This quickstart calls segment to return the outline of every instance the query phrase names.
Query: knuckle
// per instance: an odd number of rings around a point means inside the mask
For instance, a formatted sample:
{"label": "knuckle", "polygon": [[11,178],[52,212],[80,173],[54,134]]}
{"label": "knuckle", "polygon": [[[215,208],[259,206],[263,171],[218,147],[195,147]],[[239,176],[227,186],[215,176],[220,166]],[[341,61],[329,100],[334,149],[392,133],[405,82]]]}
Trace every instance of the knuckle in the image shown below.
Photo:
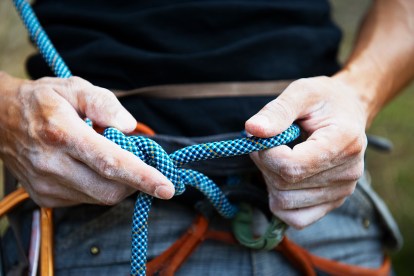
{"label": "knuckle", "polygon": [[339,201],[335,207],[336,208],[337,208],[341,206],[345,203],[346,199],[343,199]]}
{"label": "knuckle", "polygon": [[67,84],[73,87],[82,87],[90,85],[91,84],[87,81],[79,77],[75,76],[72,76],[67,79]]}
{"label": "knuckle", "polygon": [[[95,93],[94,92],[93,97],[95,97],[96,102],[101,104],[112,103],[117,100],[116,96],[111,92],[109,90],[103,89],[96,89],[97,93]],[[108,106],[111,107],[112,105]]]}
{"label": "knuckle", "polygon": [[275,204],[277,209],[280,210],[282,210],[291,209],[293,204],[294,204],[290,192],[286,191],[277,191],[274,195],[274,204]]}
{"label": "knuckle", "polygon": [[281,178],[289,184],[293,184],[297,183],[305,178],[304,173],[300,165],[290,164],[289,165],[285,164],[286,165],[281,165],[280,170],[280,174]]}
{"label": "knuckle", "polygon": [[282,179],[281,179],[277,181],[274,181],[272,184],[272,185],[274,188],[280,191],[285,191],[290,189],[289,183],[288,183]]}
{"label": "knuckle", "polygon": [[116,99],[116,96],[110,90],[103,88],[95,86],[94,89],[94,94],[93,92],[91,96],[93,96],[97,99],[101,99],[102,98],[106,100],[109,99]]}
{"label": "knuckle", "polygon": [[[32,94],[31,92],[32,98],[33,99],[37,100],[35,101],[38,102],[43,102],[43,99],[47,99],[50,91],[50,89],[48,86],[40,84],[39,84],[32,87]],[[28,84],[27,86],[29,86]]]}
{"label": "knuckle", "polygon": [[354,137],[355,138],[351,140],[349,144],[346,148],[344,152],[344,155],[349,156],[354,156],[361,155],[365,150],[367,146],[367,139],[366,135],[361,135],[355,134]]}
{"label": "knuckle", "polygon": [[346,188],[348,189],[345,189],[345,195],[346,197],[352,195],[354,193],[355,189],[356,186],[354,185],[350,185]]}
{"label": "knuckle", "polygon": [[57,79],[53,77],[42,77],[35,81],[36,84],[43,85],[49,85],[47,84],[53,83],[54,79],[55,80]]}
{"label": "knuckle", "polygon": [[66,79],[65,83],[65,87],[69,90],[67,91],[77,91],[82,90],[91,86],[91,83],[81,78],[76,76],[72,76],[72,77]]}
{"label": "knuckle", "polygon": [[349,170],[348,171],[346,175],[346,180],[355,182],[360,179],[363,175],[364,171],[364,162],[362,161],[361,160],[358,164]]}
{"label": "knuckle", "polygon": [[69,135],[66,129],[61,126],[56,122],[53,121],[55,120],[48,120],[48,121],[42,124],[41,127],[40,132],[42,137],[44,141],[45,142],[50,145],[58,145],[62,146],[67,145],[69,139]]}
{"label": "knuckle", "polygon": [[60,145],[65,144],[68,137],[68,132],[64,127],[62,118],[66,115],[61,105],[57,102],[51,99],[49,92],[50,92],[49,88],[40,86],[34,89],[32,94],[32,98],[29,103],[31,106],[36,105],[36,109],[33,115],[38,116],[37,118],[33,119],[29,127],[28,128],[29,132],[32,136],[41,137],[46,144],[58,144]]}
{"label": "knuckle", "polygon": [[108,179],[112,179],[116,177],[118,173],[120,164],[119,160],[115,157],[108,155],[102,155],[97,157],[97,169],[101,176]]}
{"label": "knuckle", "polygon": [[332,209],[334,209],[338,208],[344,204],[346,200],[346,198],[339,200],[334,203],[333,204]]}
{"label": "knuckle", "polygon": [[112,104],[115,102],[119,102],[118,101],[116,97],[113,93],[108,90],[99,88],[101,89],[96,89],[95,88],[94,93],[88,93],[86,96],[88,100],[87,100],[90,104],[87,106],[88,112],[95,114],[96,113],[97,114],[101,113],[101,112],[104,107],[105,111],[105,114],[112,114],[116,112],[118,106]]}
{"label": "knuckle", "polygon": [[98,90],[97,94],[98,93],[102,96],[107,98],[108,99],[112,100],[117,99],[114,93],[107,89],[98,87],[97,92]]}

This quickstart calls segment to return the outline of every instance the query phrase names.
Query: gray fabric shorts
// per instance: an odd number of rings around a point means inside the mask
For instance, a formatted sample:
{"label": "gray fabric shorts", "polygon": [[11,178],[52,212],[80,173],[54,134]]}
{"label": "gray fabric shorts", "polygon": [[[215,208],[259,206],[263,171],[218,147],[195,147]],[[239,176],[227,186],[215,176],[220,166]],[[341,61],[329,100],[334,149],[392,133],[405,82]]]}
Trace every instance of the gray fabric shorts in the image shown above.
{"label": "gray fabric shorts", "polygon": [[[384,205],[371,189],[366,178],[362,178],[353,195],[339,208],[333,211],[316,223],[300,231],[289,227],[287,234],[290,239],[309,250],[314,254],[346,263],[374,268],[382,265],[384,248],[397,249],[401,244],[401,237],[395,224]],[[129,274],[131,220],[134,200],[126,200],[120,204],[103,211],[99,208],[91,206],[76,207],[71,218],[59,222],[57,230],[55,254],[57,275],[125,275]],[[180,269],[178,275],[300,275],[293,265],[278,252],[256,251],[247,249],[237,245],[230,245],[208,240],[201,245]],[[195,217],[196,212],[189,207],[176,202],[155,200],[150,214],[148,255],[150,259],[158,255],[184,233]],[[230,222],[219,217],[212,219],[211,227],[223,230],[230,230]]]}

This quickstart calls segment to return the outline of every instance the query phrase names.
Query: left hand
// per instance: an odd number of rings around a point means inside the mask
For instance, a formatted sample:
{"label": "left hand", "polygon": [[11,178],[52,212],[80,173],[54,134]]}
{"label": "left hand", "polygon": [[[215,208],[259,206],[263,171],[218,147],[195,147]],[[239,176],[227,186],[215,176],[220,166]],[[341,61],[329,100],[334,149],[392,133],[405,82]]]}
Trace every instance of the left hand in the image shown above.
{"label": "left hand", "polygon": [[339,79],[326,77],[316,77],[294,81],[278,98],[269,103],[255,115],[246,122],[246,131],[255,136],[262,137],[270,137],[280,133],[296,120],[307,135],[307,139],[292,149],[287,146],[282,146],[252,154],[252,158],[263,174],[268,188],[271,211],[288,224],[298,229],[304,228],[323,217],[327,213],[343,204],[346,198],[354,192],[357,181],[363,174],[364,162],[363,158],[367,143],[365,132],[366,122],[366,116],[360,99],[351,87]]}

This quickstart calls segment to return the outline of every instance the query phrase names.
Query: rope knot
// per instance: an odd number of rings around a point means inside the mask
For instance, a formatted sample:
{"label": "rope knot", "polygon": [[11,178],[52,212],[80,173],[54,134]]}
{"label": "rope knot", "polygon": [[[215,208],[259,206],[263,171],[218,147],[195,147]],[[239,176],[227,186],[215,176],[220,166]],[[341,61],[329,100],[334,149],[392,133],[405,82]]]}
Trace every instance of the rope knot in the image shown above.
{"label": "rope knot", "polygon": [[185,190],[185,185],[181,180],[179,170],[171,158],[159,144],[149,138],[142,136],[127,136],[115,128],[107,128],[104,132],[104,136],[108,139],[119,145],[123,149],[131,152],[147,164],[156,168],[174,184],[175,190],[175,195],[181,195]]}

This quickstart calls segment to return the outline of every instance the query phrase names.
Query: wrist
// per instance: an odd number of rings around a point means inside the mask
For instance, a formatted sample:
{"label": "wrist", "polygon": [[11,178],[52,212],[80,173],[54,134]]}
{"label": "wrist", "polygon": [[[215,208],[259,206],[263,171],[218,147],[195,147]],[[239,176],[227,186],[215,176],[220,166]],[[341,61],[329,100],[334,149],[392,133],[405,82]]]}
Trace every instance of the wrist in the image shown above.
{"label": "wrist", "polygon": [[332,77],[350,90],[354,92],[359,101],[361,107],[365,115],[365,119],[367,128],[371,125],[372,121],[382,108],[385,103],[379,95],[380,91],[388,89],[386,85],[382,85],[377,74],[367,73],[371,71],[358,70],[354,68],[347,66]]}

